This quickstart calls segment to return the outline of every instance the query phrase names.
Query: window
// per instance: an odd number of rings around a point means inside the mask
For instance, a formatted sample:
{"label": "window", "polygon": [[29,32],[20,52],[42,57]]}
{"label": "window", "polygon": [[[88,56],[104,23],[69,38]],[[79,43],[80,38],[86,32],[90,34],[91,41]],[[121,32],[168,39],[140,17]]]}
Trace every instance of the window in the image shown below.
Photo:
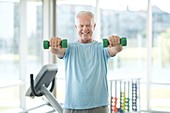
{"label": "window", "polygon": [[42,45],[43,35],[43,17],[42,19],[43,13],[42,6],[42,2],[36,2],[30,1],[32,2],[27,2],[27,34],[27,47],[28,51],[27,56],[27,71],[28,75],[32,73],[33,73],[37,74],[41,68],[42,66],[42,55],[43,49]]}
{"label": "window", "polygon": [[[117,34],[123,37],[127,37],[127,46],[125,46],[123,51],[110,59],[108,65],[109,65],[108,76],[112,78],[141,78],[140,93],[141,110],[145,110],[149,106],[151,110],[170,111],[170,92],[169,88],[170,58],[170,14],[169,6],[170,2],[166,0],[151,0],[152,14],[152,32],[152,37],[147,38],[147,29],[148,25],[147,21],[148,9],[147,11],[148,0],[57,0],[56,27],[57,36],[68,39],[69,42],[76,41],[78,38],[75,27],[74,18],[77,13],[82,10],[88,10],[94,13],[97,18],[97,27],[96,31],[100,30],[97,35],[100,36],[100,40],[113,34]],[[29,74],[37,74],[41,68],[44,60],[42,53],[45,53],[42,46],[43,37],[51,38],[47,36],[52,32],[50,20],[51,18],[50,2],[39,0],[0,0],[0,50],[0,112],[17,108],[24,105],[24,101],[27,104],[26,109],[34,107],[42,103],[42,99],[25,99],[25,91],[29,86]],[[63,60],[57,59],[58,70],[57,79],[56,95],[59,102],[63,102],[65,90],[65,73]],[[147,43],[150,38],[152,39],[152,49],[150,54],[148,51]],[[148,54],[151,56],[151,63],[150,70],[147,69],[148,65]],[[48,32],[44,34],[43,26],[48,26]],[[50,3],[46,5],[47,11],[43,9],[43,3]],[[148,77],[151,77],[151,85],[148,86]],[[147,91],[151,91],[151,95],[147,95]],[[44,18],[43,15],[49,15],[47,18]],[[43,22],[45,19],[49,22]],[[150,103],[147,105],[148,99]],[[25,89],[21,86],[26,86]],[[147,74],[149,70],[150,75]],[[148,87],[152,89],[147,90]],[[24,2],[25,5],[21,4]],[[22,41],[24,44],[21,45]]]}
{"label": "window", "polygon": [[[146,82],[147,76],[147,62],[147,58],[146,35],[146,29],[147,9],[147,0],[136,0],[138,1],[130,0],[112,0],[102,1],[104,0],[100,1],[101,15],[101,38],[107,38],[111,35],[113,34],[118,35],[122,37],[126,37],[127,39],[127,46],[125,46],[123,52],[119,53],[114,57],[109,60],[109,67],[108,76],[113,79],[118,78],[118,79],[123,78],[140,78],[142,82]],[[141,99],[141,104],[142,108],[140,109],[146,109],[146,102],[145,97],[146,99],[146,94],[143,92],[146,92],[146,86],[145,88],[141,87],[142,92],[140,96],[144,98]],[[142,86],[144,86],[143,83]]]}
{"label": "window", "polygon": [[[0,23],[1,27],[0,34],[0,42],[1,40],[0,47],[0,52],[1,50],[0,59],[0,69],[1,73],[0,77],[2,81],[5,80],[14,80],[12,79],[18,80],[19,78],[19,49],[18,45],[19,39],[19,18],[20,14],[18,13],[19,11],[19,3],[5,2],[0,2],[0,17],[4,17],[2,18],[0,18]],[[12,73],[14,74],[11,74]]]}
{"label": "window", "polygon": [[[28,1],[27,4],[26,22],[27,30],[27,34],[26,38],[27,44],[27,59],[26,74],[27,72],[26,77],[27,84],[26,91],[30,85],[30,74],[34,74],[34,77],[37,76],[37,75],[42,67],[43,51],[44,51],[42,46],[43,38],[43,12],[42,5],[43,7],[42,1],[37,1],[39,2],[33,1]],[[42,104],[43,103],[42,98],[36,99],[34,99],[26,98],[26,107],[27,109],[36,107]],[[34,103],[36,104],[33,104]]]}
{"label": "window", "polygon": [[168,84],[170,79],[169,77],[170,69],[170,20],[169,22],[170,15],[170,11],[166,4],[170,4],[170,2],[165,0],[164,0],[160,2],[160,0],[154,1],[156,0],[152,0],[152,31],[153,29],[152,36],[153,36],[152,43],[152,68],[151,72],[152,76],[152,82],[154,83],[151,88],[151,108],[155,110],[168,111],[170,110],[169,102],[170,98],[169,94],[170,92],[169,90],[170,84]]}
{"label": "window", "polygon": [[[43,13],[42,6],[42,2],[26,1],[26,6],[24,6],[20,1],[14,0],[16,1],[0,1],[0,24],[2,29],[0,31],[0,52],[1,50],[0,59],[0,101],[0,112],[4,112],[4,111],[16,108],[19,108],[20,106],[24,106],[25,91],[22,87],[25,85],[25,81],[29,81],[29,74],[37,74],[40,69],[42,66],[42,33],[43,25],[42,20],[43,22],[42,13]],[[24,7],[26,9],[26,13],[22,8]],[[25,46],[19,44],[25,43]],[[26,71],[23,71],[25,68],[26,66]],[[23,37],[21,37],[21,32],[22,34]],[[22,79],[20,78],[24,78],[24,80]],[[20,51],[23,50],[25,51]],[[23,70],[22,74],[21,73]],[[22,103],[23,105],[20,104]]]}
{"label": "window", "polygon": [[[140,88],[141,88],[140,94],[141,104],[141,109],[143,110],[147,109],[147,87],[146,83],[147,83],[148,76],[152,76],[152,82],[159,82],[160,80],[167,84],[168,81],[167,76],[169,72],[169,52],[168,45],[170,45],[167,37],[169,37],[168,33],[169,23],[168,19],[170,13],[164,10],[170,10],[164,6],[162,2],[153,1],[152,12],[152,38],[153,43],[152,48],[152,60],[152,65],[151,67],[152,75],[147,75],[148,60],[147,56],[148,56],[147,52],[148,50],[147,43],[148,39],[147,34],[147,17],[148,9],[147,11],[148,4],[148,0],[135,0],[137,1],[131,0],[118,0],[120,1],[115,0],[109,1],[111,0],[99,0],[99,6],[100,18],[98,18],[101,22],[96,24],[100,26],[100,38],[106,38],[113,34],[117,34],[123,37],[127,37],[127,45],[122,52],[117,55],[109,60],[109,76],[119,78],[141,78],[141,84]],[[76,40],[76,36],[75,29],[73,29],[74,25],[70,20],[74,20],[74,16],[76,12],[84,9],[88,10],[95,11],[93,5],[87,6],[89,5],[78,5],[77,1],[74,5],[72,1],[69,3],[65,1],[58,1],[57,10],[57,34],[63,38],[68,37],[70,42]],[[151,100],[151,108],[155,109],[158,105],[153,105],[154,101],[158,99],[159,95],[155,94],[155,87],[153,83],[151,89],[151,95],[154,97]],[[59,60],[58,64],[59,64],[62,72],[57,75],[64,79],[64,67],[63,62]],[[160,108],[168,108],[167,104]],[[169,99],[166,95],[164,100]],[[164,3],[168,3],[165,0]],[[63,95],[64,93],[57,95]],[[69,10],[72,8],[74,10]],[[62,91],[56,91],[61,92]]]}
{"label": "window", "polygon": [[[20,15],[19,10],[20,10],[20,6],[18,2],[0,2],[0,24],[1,28],[0,33],[0,52],[1,50],[0,57],[0,112],[7,108],[9,109],[11,108],[15,108],[19,107],[19,88],[16,86],[14,85],[19,84],[19,45],[20,27],[20,23],[19,25],[20,18],[19,20]],[[10,86],[13,85],[13,87],[7,87]]]}

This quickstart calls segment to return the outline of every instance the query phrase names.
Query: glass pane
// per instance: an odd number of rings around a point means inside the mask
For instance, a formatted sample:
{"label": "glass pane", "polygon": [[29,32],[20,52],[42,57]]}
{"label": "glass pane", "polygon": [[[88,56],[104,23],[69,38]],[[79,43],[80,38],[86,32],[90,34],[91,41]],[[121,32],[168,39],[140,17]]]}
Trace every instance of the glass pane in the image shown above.
{"label": "glass pane", "polygon": [[[67,1],[57,1],[57,36],[61,38],[65,38],[69,40],[69,42],[72,42],[78,40],[77,31],[76,33],[75,24],[75,15],[80,11],[84,10],[88,10],[94,13],[95,9],[94,6],[95,0],[90,0],[90,2],[88,1],[82,0],[81,2],[79,1],[75,1],[77,2],[70,0],[72,1],[68,0],[69,1],[65,0]],[[57,63],[58,67],[58,71],[59,69],[57,76],[57,96],[58,100],[62,101],[62,103],[64,99],[65,87],[65,81],[64,79],[65,75],[64,64],[63,60],[59,59],[57,59],[58,61]]]}
{"label": "glass pane", "polygon": [[140,94],[139,96],[140,100],[140,104],[139,102],[140,106],[140,110],[147,110],[147,85],[144,83],[140,83]]}
{"label": "glass pane", "polygon": [[170,111],[170,89],[168,85],[152,85],[151,96],[151,109],[155,110],[164,111]]}
{"label": "glass pane", "polygon": [[[123,51],[111,59],[110,58],[109,65],[109,72],[110,74],[115,73],[112,75],[123,75],[120,77],[126,77],[124,78],[131,77],[138,77],[143,78],[142,80],[146,79],[146,17],[147,15],[145,5],[140,9],[136,9],[136,11],[130,10],[132,6],[127,4],[126,9],[115,9],[113,6],[113,9],[101,8],[101,38],[109,37],[112,34],[117,34],[122,37],[127,37],[127,46],[125,46]],[[120,8],[123,1],[119,1],[115,0],[115,4],[119,4]],[[142,2],[145,4],[146,0]]]}
{"label": "glass pane", "polygon": [[[4,17],[0,19],[0,24],[2,29],[0,31],[0,42],[1,40],[0,47],[0,52],[1,50],[0,59],[0,80],[1,85],[5,86],[18,83],[19,82],[14,80],[19,80],[19,62],[23,61],[19,61],[19,57],[20,27],[20,16],[20,3],[16,2],[0,2],[0,17]],[[28,2],[27,5],[27,29],[28,45],[27,68],[28,78],[30,73],[37,74],[41,67],[42,67],[41,63],[42,59],[42,20],[43,22],[42,15],[42,3],[40,2]],[[2,104],[2,109],[0,109],[1,110],[13,108],[13,106],[19,108],[19,89],[14,87],[10,88],[6,88],[2,89],[1,87],[0,91],[2,91],[6,93],[1,93],[0,103]],[[6,85],[1,83],[8,83]],[[5,80],[8,80],[8,82],[5,82]],[[29,77],[27,80],[29,81]],[[9,95],[12,94],[12,96]],[[22,50],[21,53],[22,55]]]}
{"label": "glass pane", "polygon": [[152,62],[153,67],[152,72],[152,81],[155,82],[160,82],[169,83],[170,77],[169,78],[170,68],[170,20],[169,22],[170,15],[170,11],[168,6],[166,5],[169,4],[170,4],[170,1],[164,0],[160,2],[160,0],[154,1],[156,0],[152,0],[152,16],[153,14],[152,20],[153,18],[152,25],[153,33],[152,31],[153,38],[152,56],[153,56]]}
{"label": "glass pane", "polygon": [[[30,85],[30,74],[34,74],[34,77],[36,77],[42,67],[42,62],[43,54],[42,56],[43,49],[42,45],[43,39],[43,11],[42,6],[43,8],[42,1],[37,2],[32,1],[28,1],[27,4],[27,13],[26,17],[27,23],[26,22],[27,28],[27,61],[26,80],[27,82],[26,87],[26,91]],[[26,98],[26,108],[29,109],[36,107],[45,103],[41,98],[36,99],[38,98],[33,99],[29,98]],[[34,104],[35,103],[37,104]]]}
{"label": "glass pane", "polygon": [[[111,34],[116,34],[122,37],[126,37],[127,39],[127,46],[124,47],[123,51],[119,53],[114,57],[110,59],[108,64],[109,68],[108,75],[110,79],[129,78],[141,78],[141,82],[146,82],[147,76],[147,57],[146,36],[146,30],[147,8],[147,0],[103,0],[100,2],[101,14],[101,38],[108,38]],[[140,90],[145,92],[140,92],[140,99],[142,100],[139,106],[142,106],[141,109],[146,109],[146,92],[146,86],[141,88],[142,89]],[[143,86],[145,85],[140,85]]]}
{"label": "glass pane", "polygon": [[5,80],[18,80],[19,78],[19,45],[18,47],[20,31],[19,18],[20,14],[19,13],[20,6],[19,8],[19,3],[5,2],[0,2],[0,24],[1,28],[0,33],[0,49],[1,53],[0,56],[0,80],[4,81]]}
{"label": "glass pane", "polygon": [[28,79],[26,80],[29,80],[29,74],[38,74],[38,73],[42,66],[42,54],[43,50],[42,46],[43,34],[42,32],[43,28],[43,21],[42,6],[42,2],[36,2],[30,1],[32,2],[27,2],[27,42],[28,46],[27,61],[27,71]]}
{"label": "glass pane", "polygon": [[8,87],[6,88],[4,87],[13,84],[18,84],[19,76],[19,46],[20,26],[20,6],[18,2],[0,2],[0,52],[1,50],[0,57],[0,112],[5,112],[10,110],[13,109],[19,108],[19,88],[17,87]]}
{"label": "glass pane", "polygon": [[7,112],[9,113],[10,110],[13,110],[19,108],[19,88],[18,86],[16,87],[10,87],[4,88],[0,88],[0,112],[3,113],[7,113]]}
{"label": "glass pane", "polygon": [[[168,6],[166,5],[169,4],[170,4],[170,1],[165,0],[159,1],[161,0],[152,0],[152,30],[153,30],[152,34],[153,38],[152,55],[152,82],[160,83],[169,83],[170,77],[169,78],[170,68],[170,20],[169,22],[170,15],[170,11]],[[157,110],[166,111],[170,111],[170,102],[170,92],[169,88],[170,86],[168,84],[166,85],[152,85],[151,106],[152,109]]]}

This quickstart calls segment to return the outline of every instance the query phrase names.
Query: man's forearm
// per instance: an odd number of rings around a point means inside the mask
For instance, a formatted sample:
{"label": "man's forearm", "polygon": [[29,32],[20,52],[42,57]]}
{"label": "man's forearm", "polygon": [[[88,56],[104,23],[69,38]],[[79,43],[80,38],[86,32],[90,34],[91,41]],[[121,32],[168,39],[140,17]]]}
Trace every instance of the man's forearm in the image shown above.
{"label": "man's forearm", "polygon": [[121,46],[117,45],[119,46],[109,47],[108,46],[108,51],[111,57],[112,56],[113,57],[114,56],[121,51],[122,51],[123,47],[122,49],[122,46]]}
{"label": "man's forearm", "polygon": [[58,57],[63,57],[65,53],[66,49],[64,48],[59,49],[55,48],[51,48],[51,53],[57,56]]}

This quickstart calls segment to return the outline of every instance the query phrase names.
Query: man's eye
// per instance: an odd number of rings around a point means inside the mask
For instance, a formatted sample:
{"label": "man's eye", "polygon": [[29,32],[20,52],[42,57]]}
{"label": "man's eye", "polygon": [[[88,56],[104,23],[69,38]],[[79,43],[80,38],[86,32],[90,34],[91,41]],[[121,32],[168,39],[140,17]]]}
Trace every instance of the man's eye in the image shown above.
{"label": "man's eye", "polygon": [[79,25],[79,27],[83,27],[83,25]]}

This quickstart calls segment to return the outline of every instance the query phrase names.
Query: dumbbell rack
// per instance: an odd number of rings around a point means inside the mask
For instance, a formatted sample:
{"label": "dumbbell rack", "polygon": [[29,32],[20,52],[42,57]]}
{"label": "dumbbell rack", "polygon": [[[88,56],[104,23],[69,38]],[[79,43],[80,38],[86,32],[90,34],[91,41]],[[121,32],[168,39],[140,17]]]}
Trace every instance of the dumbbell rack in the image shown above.
{"label": "dumbbell rack", "polygon": [[140,79],[138,78],[129,78],[131,79],[127,78],[129,79],[115,79],[109,80],[110,86],[110,108],[109,106],[110,110],[110,113],[122,113],[139,112],[140,110]]}

